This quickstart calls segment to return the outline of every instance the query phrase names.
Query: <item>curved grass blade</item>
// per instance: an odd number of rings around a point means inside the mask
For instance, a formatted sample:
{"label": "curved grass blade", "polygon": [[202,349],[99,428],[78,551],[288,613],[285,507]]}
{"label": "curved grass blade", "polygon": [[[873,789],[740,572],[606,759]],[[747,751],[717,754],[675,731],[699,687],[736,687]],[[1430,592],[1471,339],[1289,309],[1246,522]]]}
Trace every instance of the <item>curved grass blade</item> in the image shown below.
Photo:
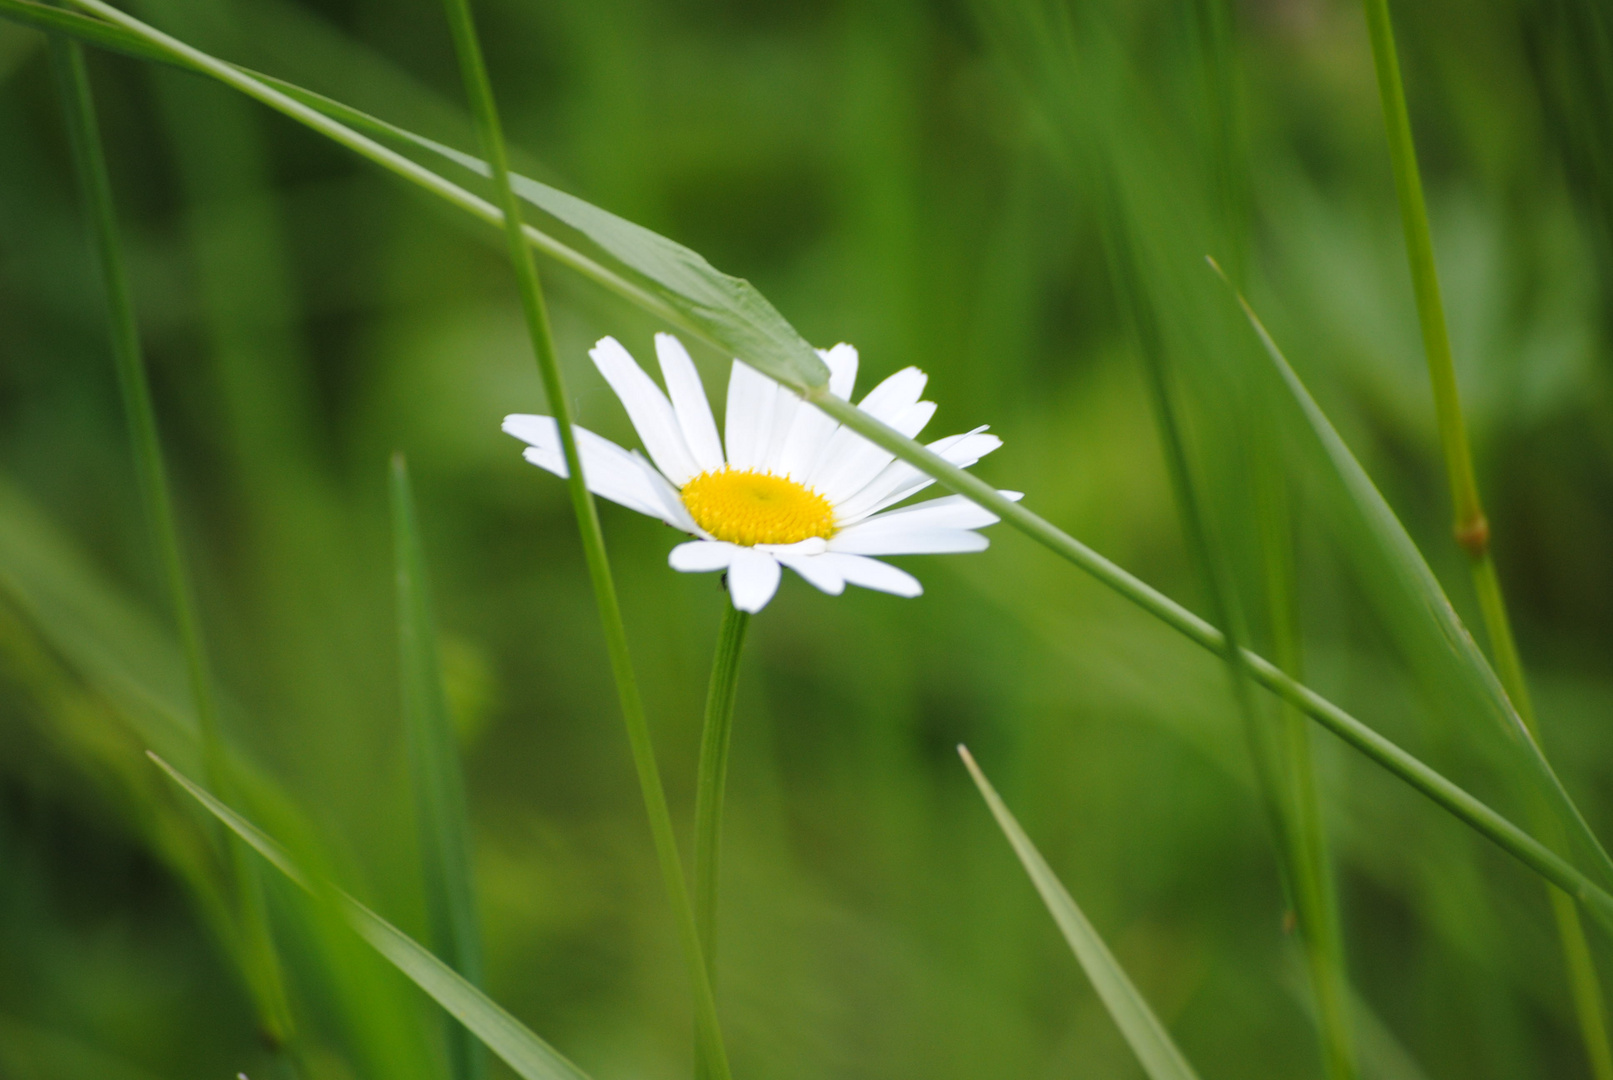
{"label": "curved grass blade", "polygon": [[1198,1076],[1089,921],[1064,888],[964,746],[959,745],[958,752],[994,816],[1103,1003],[1151,1080],[1196,1080]]}
{"label": "curved grass blade", "polygon": [[[396,597],[404,719],[407,736],[409,768],[420,840],[423,881],[433,949],[471,984],[480,986],[482,966],[481,945],[472,876],[468,819],[461,768],[442,673],[442,668],[413,496],[404,456],[399,452],[392,457],[389,486],[394,530]],[[461,1025],[451,1024],[446,1031],[451,1069],[458,1080],[476,1080],[486,1072],[482,1051]]]}
{"label": "curved grass blade", "polygon": [[525,1080],[589,1080],[584,1073],[448,965],[351,896],[304,873],[277,842],[154,753],[147,754],[153,762],[222,823],[302,889],[335,905],[355,932],[466,1027]]}

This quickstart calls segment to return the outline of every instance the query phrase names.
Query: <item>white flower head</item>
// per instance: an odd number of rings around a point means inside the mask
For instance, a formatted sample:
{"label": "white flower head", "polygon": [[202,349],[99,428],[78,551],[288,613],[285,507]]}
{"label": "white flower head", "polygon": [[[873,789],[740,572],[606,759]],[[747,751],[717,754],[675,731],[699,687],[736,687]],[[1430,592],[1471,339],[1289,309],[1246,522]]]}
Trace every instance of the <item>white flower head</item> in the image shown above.
{"label": "white flower head", "polygon": [[[674,547],[668,560],[674,569],[689,572],[726,570],[733,606],[753,614],[769,603],[787,566],[822,591],[838,596],[848,583],[903,596],[918,596],[923,588],[912,575],[869,556],[980,551],[989,543],[975,530],[998,521],[997,516],[957,495],[888,510],[931,483],[931,478],[829,417],[778,383],[736,359],[730,375],[724,435],[721,441],[695,364],[678,338],[661,332],[655,338],[665,394],[613,337],[602,338],[589,354],[624,405],[650,460],[580,427],[574,428],[585,479],[592,492],[699,538]],[[928,376],[911,366],[887,378],[865,396],[858,407],[909,437],[916,437],[935,412],[935,403],[919,400]],[[527,443],[525,459],[563,478],[567,475],[556,422],[551,417],[519,414],[505,417],[502,430]],[[983,427],[928,444],[930,449],[954,465],[966,468],[1002,444]],[[859,364],[856,349],[844,344],[819,352],[831,371],[829,391],[849,401]]]}

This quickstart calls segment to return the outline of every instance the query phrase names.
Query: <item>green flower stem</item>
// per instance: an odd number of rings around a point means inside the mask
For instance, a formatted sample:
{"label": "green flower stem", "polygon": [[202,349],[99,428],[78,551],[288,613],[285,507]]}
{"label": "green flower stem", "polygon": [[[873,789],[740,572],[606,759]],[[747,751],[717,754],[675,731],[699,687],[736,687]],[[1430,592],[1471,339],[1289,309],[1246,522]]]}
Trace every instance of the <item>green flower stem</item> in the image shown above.
{"label": "green flower stem", "polygon": [[672,824],[628,648],[628,643],[595,505],[586,484],[540,282],[524,230],[519,200],[511,185],[506,145],[468,0],[445,0],[445,7],[483,149],[491,168],[511,258],[519,283],[523,309],[549,405],[557,423],[568,473],[568,484],[605,635],[609,656],[666,890],[673,907],[694,997],[701,1069],[711,1080],[728,1080],[730,1072]]}
{"label": "green flower stem", "polygon": [[[214,77],[486,221],[502,227],[505,215],[486,201],[331,118],[323,110],[361,122],[365,114],[281,82],[270,83],[194,49],[97,0],[69,0],[107,21],[86,20],[93,28],[54,18],[53,9],[23,0],[0,0],[0,14],[34,25],[56,29],[138,55],[159,54],[175,65]],[[938,481],[943,486],[998,514],[1009,524],[1205,648],[1220,655],[1224,647],[1220,631],[1030,511],[1003,498],[982,481],[831,394],[824,387],[798,388],[807,400]],[[1515,825],[1340,708],[1258,656],[1250,655],[1253,677],[1538,872],[1575,892],[1590,881]],[[623,277],[528,225],[523,230],[528,243],[695,337],[721,348],[699,327]],[[1555,814],[1571,823],[1593,853],[1601,854],[1560,785],[1553,793]],[[1557,782],[1542,758],[1536,762],[1549,786]]]}
{"label": "green flower stem", "polygon": [[[1462,411],[1427,211],[1387,0],[1363,0],[1387,132],[1390,156],[1453,509],[1455,538],[1467,555],[1498,677],[1534,742],[1539,742],[1539,729],[1490,548],[1490,529],[1478,491],[1472,454]],[[1586,1054],[1597,1080],[1613,1080],[1613,1050],[1606,1027],[1603,994],[1578,914],[1567,898],[1551,889],[1550,896]],[[1553,841],[1562,835],[1562,825],[1545,805],[1530,801],[1536,827]]]}
{"label": "green flower stem", "polygon": [[[129,283],[123,261],[110,180],[100,136],[92,92],[81,46],[54,34],[49,37],[50,56],[64,104],[73,163],[102,276],[112,349],[142,505],[181,642],[198,728],[205,776],[218,791],[231,790],[205,645],[179,538]],[[219,838],[230,858],[234,905],[233,948],[255,1002],[266,1039],[277,1049],[286,1045],[293,1033],[292,1017],[270,931],[257,866],[243,845],[225,834]]]}
{"label": "green flower stem", "polygon": [[716,930],[721,834],[724,793],[740,658],[750,616],[729,604],[725,613],[714,657],[705,712],[699,762],[696,804],[695,874],[695,911],[709,978],[715,983]]}

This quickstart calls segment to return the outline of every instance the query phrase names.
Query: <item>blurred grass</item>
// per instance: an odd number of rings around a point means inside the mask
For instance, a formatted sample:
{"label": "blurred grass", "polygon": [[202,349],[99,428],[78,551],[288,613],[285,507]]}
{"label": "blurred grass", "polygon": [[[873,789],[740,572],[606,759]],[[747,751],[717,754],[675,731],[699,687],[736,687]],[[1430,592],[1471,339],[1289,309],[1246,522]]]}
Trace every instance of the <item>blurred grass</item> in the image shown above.
{"label": "blurred grass", "polygon": [[[425,933],[395,672],[383,463],[401,445],[416,471],[472,805],[491,994],[593,1075],[681,1076],[688,1059],[686,996],[562,491],[538,480],[496,428],[503,413],[542,408],[504,259],[485,237],[304,133],[193,77],[91,55],[114,181],[205,617],[246,752],[308,812],[351,889],[416,938]],[[1202,1075],[1320,1075],[1306,1013],[1289,993],[1279,892],[1222,668],[1000,527],[985,555],[909,561],[928,586],[923,600],[820,596],[792,581],[753,630],[731,768],[720,982],[736,1072],[745,1076],[1125,1075],[1134,1065],[958,769],[950,747],[966,740]],[[815,344],[857,343],[870,380],[911,362],[930,371],[946,430],[990,422],[1007,442],[979,471],[1175,597],[1199,596],[1098,238],[1100,204],[1078,184],[992,38],[957,6],[783,8],[739,3],[520,5],[478,6],[509,136],[565,188],[687,244],[757,284]],[[1607,221],[1606,18],[1591,0],[1439,3],[1397,14],[1462,383],[1511,601],[1554,761],[1601,833],[1610,825],[1613,466],[1612,264]],[[137,760],[143,711],[96,657],[72,653],[6,587],[0,699],[0,967],[0,1060],[21,1076],[84,1075],[55,1038],[161,1076],[228,1075],[256,1054],[245,1000],[198,929],[151,817],[190,830]],[[1353,2],[1274,0],[1236,8],[1232,39],[1246,77],[1255,303],[1472,626],[1477,609],[1448,543],[1441,475],[1363,29]],[[1374,769],[1320,739],[1320,791],[1336,850],[1352,972],[1367,1004],[1431,1077],[1583,1076],[1545,902],[1526,875]],[[144,542],[63,138],[39,40],[0,23],[0,451],[7,526],[43,514],[43,555],[91,567],[131,652],[163,604]],[[200,46],[468,146],[453,56],[436,4],[234,2],[135,9]],[[1311,681],[1480,793],[1499,794],[1493,776],[1438,722],[1326,522],[1299,503],[1297,587]],[[632,643],[682,835],[689,836],[702,690],[722,597],[712,581],[667,573],[665,531],[609,506],[603,512]],[[582,353],[601,332],[647,349],[651,322],[565,271],[549,285],[559,349],[582,422],[627,440],[626,421]],[[1185,6],[1093,4],[1149,79],[1092,104],[1119,117],[1197,86]],[[349,1025],[328,1025],[314,1073],[388,1075]],[[289,932],[302,1001],[321,1011],[334,1000]],[[145,678],[183,671],[135,654],[125,662]],[[725,358],[697,353],[709,383]]]}

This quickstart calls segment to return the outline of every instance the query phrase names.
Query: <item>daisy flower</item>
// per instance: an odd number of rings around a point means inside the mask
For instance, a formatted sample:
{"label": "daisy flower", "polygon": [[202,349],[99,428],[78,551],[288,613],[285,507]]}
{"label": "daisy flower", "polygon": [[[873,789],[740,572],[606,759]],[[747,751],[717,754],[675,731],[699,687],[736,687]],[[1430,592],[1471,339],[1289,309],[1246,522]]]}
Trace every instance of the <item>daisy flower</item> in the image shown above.
{"label": "daisy flower", "polygon": [[[996,515],[956,495],[889,510],[933,482],[930,477],[827,416],[779,383],[737,360],[732,364],[722,440],[694,364],[679,339],[661,332],[655,340],[665,394],[617,340],[605,336],[589,354],[623,404],[650,459],[577,426],[575,431],[587,485],[594,494],[655,518],[697,538],[670,551],[671,568],[687,572],[725,571],[732,602],[739,611],[759,612],[776,592],[785,566],[824,592],[838,596],[848,583],[911,598],[923,592],[914,576],[870,556],[980,551],[989,541],[974,530],[998,521]],[[913,366],[888,377],[864,397],[858,407],[910,437],[917,437],[935,411],[935,403],[919,400],[928,376]],[[568,475],[554,418],[519,414],[505,417],[503,430],[526,443],[525,459],[561,477]],[[968,467],[1002,444],[983,427],[928,444],[930,449],[956,466]],[[859,354],[843,343],[819,353],[831,371],[829,391],[849,401],[855,381]]]}

